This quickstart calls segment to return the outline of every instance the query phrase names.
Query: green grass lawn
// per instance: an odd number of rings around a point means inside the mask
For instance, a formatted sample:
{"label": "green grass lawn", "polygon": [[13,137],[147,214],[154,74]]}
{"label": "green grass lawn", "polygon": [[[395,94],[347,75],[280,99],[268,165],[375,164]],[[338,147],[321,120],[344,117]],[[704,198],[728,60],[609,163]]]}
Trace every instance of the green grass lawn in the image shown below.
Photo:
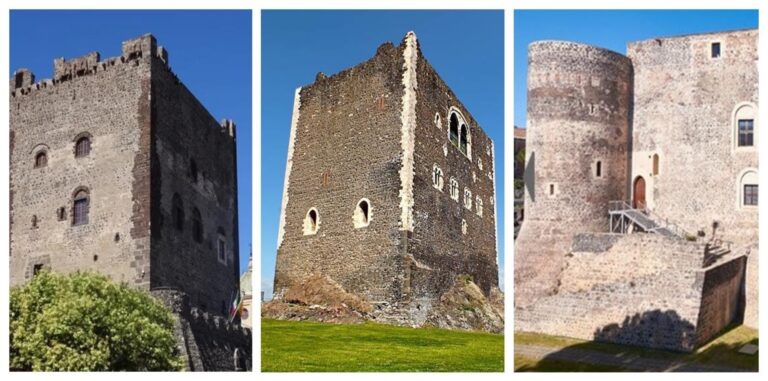
{"label": "green grass lawn", "polygon": [[269,372],[422,372],[502,372],[504,360],[504,335],[428,328],[408,328],[370,323],[358,325],[343,325],[309,322],[296,322],[265,319],[261,321],[262,359],[262,371]]}
{"label": "green grass lawn", "polygon": [[[584,341],[576,339],[523,332],[515,333],[515,345],[533,345],[549,347],[577,347],[581,349],[614,354],[620,353],[637,355],[642,357],[667,359],[744,369],[758,371],[758,355],[746,355],[737,352],[746,343],[759,344],[757,330],[743,326],[735,326],[727,329],[716,338],[698,349],[692,353],[684,353],[605,343]],[[521,356],[515,355],[515,369],[534,369],[546,371],[605,371],[606,367],[555,361],[538,361]]]}

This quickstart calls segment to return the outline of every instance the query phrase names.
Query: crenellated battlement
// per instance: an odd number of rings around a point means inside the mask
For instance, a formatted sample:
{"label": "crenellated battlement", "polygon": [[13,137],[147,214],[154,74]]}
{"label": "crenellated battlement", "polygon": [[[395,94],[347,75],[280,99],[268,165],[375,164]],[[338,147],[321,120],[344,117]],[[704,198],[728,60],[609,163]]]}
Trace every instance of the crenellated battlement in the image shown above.
{"label": "crenellated battlement", "polygon": [[139,37],[123,42],[121,56],[107,58],[103,62],[100,58],[100,53],[95,51],[79,57],[68,59],[62,57],[54,59],[54,68],[53,79],[44,79],[38,82],[34,82],[35,76],[29,69],[20,69],[15,72],[10,82],[10,93],[11,97],[26,95],[38,90],[51,88],[61,83],[105,71],[119,64],[131,64],[137,67],[144,57],[156,58],[170,70],[167,50],[161,46],[157,46],[156,40],[152,34],[146,34]]}

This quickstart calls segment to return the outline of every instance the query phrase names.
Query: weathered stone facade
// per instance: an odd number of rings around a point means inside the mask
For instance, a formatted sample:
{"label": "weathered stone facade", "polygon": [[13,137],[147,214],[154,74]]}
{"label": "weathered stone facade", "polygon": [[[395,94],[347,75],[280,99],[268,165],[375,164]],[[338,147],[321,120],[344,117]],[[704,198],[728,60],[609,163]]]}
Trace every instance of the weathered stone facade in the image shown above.
{"label": "weathered stone facade", "polygon": [[[93,270],[144,289],[174,288],[188,294],[192,306],[217,313],[225,311],[238,289],[239,270],[238,251],[235,125],[228,119],[219,124],[170,70],[167,51],[157,45],[154,37],[148,34],[123,43],[121,56],[101,60],[96,52],[71,60],[55,59],[54,79],[35,82],[33,74],[27,70],[17,70],[10,83],[11,166],[10,170],[11,210],[10,285],[25,283],[40,266],[58,272]],[[84,194],[87,199],[85,218],[75,216],[75,204]],[[88,150],[75,152],[82,138],[87,138]]]}
{"label": "weathered stone facade", "polygon": [[[548,333],[674,349],[688,350],[708,339],[735,320],[757,327],[757,207],[744,199],[749,197],[746,186],[757,186],[759,131],[757,114],[758,92],[757,29],[651,39],[629,44],[627,56],[580,44],[546,41],[529,46],[527,160],[536,173],[525,200],[526,217],[516,244],[515,302],[521,324],[515,327]],[[579,234],[609,232],[609,201],[625,201],[678,232],[678,241],[659,245],[652,237],[612,236],[610,253],[576,265],[581,251]],[[657,324],[656,328],[679,341],[654,341],[603,330],[622,323]],[[753,126],[753,144],[739,143],[739,120]],[[691,325],[685,342],[672,332],[670,312],[676,321]],[[681,263],[681,257],[705,257],[715,248],[726,248],[719,258]],[[647,266],[654,268],[652,281],[637,280]],[[572,291],[583,277],[590,278],[590,287]],[[641,332],[635,327],[621,332]]]}
{"label": "weathered stone facade", "polygon": [[[282,291],[292,283],[316,274],[327,275],[344,288],[376,304],[394,306],[413,323],[423,323],[433,303],[452,286],[457,275],[469,274],[487,295],[498,283],[493,143],[422,55],[415,34],[409,33],[398,47],[385,42],[370,60],[329,77],[319,72],[315,82],[296,91],[281,216],[275,280],[275,296],[279,299]],[[452,140],[450,136],[452,116],[468,133]],[[451,198],[451,185],[458,183],[457,192]]]}

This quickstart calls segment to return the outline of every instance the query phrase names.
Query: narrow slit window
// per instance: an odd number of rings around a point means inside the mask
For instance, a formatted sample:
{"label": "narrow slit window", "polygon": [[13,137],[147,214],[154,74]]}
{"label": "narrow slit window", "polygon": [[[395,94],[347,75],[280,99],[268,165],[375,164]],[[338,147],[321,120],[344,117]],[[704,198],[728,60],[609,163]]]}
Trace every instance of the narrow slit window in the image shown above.
{"label": "narrow slit window", "polygon": [[549,187],[549,193],[550,195],[554,195],[554,192],[555,188],[554,184],[550,184]]}
{"label": "narrow slit window", "polygon": [[596,177],[602,177],[602,165],[601,161],[597,161],[596,164]]}

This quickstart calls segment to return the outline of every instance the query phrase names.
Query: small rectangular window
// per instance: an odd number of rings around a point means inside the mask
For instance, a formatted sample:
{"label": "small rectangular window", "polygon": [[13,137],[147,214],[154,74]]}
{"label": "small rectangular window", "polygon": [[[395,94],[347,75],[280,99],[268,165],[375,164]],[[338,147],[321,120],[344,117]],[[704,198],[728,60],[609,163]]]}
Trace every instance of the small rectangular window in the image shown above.
{"label": "small rectangular window", "polygon": [[549,193],[550,195],[554,195],[554,184],[550,184],[549,189]]}
{"label": "small rectangular window", "polygon": [[33,276],[37,276],[44,268],[44,265],[42,264],[35,264],[33,267]]}
{"label": "small rectangular window", "polygon": [[711,58],[719,58],[721,55],[721,46],[719,42],[717,42],[711,44]]}
{"label": "small rectangular window", "polygon": [[738,146],[754,146],[754,120],[750,119],[739,119],[738,122]]}
{"label": "small rectangular window", "polygon": [[752,185],[748,184],[744,186],[744,205],[758,206],[758,185]]}

